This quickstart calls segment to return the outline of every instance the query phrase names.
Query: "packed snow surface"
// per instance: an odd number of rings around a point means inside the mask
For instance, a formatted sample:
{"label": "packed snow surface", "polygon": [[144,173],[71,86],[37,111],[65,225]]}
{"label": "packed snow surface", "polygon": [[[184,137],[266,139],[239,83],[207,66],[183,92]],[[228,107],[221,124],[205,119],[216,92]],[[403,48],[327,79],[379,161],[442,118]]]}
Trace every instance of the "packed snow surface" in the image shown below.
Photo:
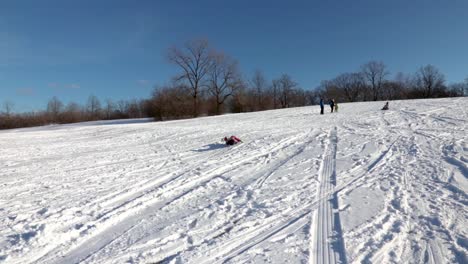
{"label": "packed snow surface", "polygon": [[[389,111],[380,111],[385,102],[342,103],[338,112],[320,115],[318,106],[219,116],[167,122],[102,122],[0,131],[0,263],[338,263],[468,263],[468,167],[467,114],[468,98],[428,100],[391,101]],[[244,142],[229,148],[223,145],[220,139],[231,134],[240,137]]]}

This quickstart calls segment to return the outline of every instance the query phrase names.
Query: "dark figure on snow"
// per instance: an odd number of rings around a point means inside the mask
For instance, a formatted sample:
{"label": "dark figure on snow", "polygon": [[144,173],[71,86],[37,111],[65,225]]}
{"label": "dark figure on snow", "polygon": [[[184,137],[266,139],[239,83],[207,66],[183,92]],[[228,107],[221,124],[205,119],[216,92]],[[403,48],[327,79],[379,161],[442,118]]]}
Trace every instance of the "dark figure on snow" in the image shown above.
{"label": "dark figure on snow", "polygon": [[226,142],[226,145],[233,145],[243,141],[240,140],[240,139],[235,136],[230,136],[232,137],[227,138],[229,137],[224,137],[224,141]]}
{"label": "dark figure on snow", "polygon": [[335,104],[334,101],[334,99],[331,99],[329,102],[329,104],[331,108],[331,113],[333,113]]}
{"label": "dark figure on snow", "polygon": [[383,110],[388,110],[389,108],[389,104],[387,101],[386,103],[382,109]]}
{"label": "dark figure on snow", "polygon": [[324,113],[324,105],[322,97],[320,100],[320,110],[321,108],[320,114],[323,115]]}

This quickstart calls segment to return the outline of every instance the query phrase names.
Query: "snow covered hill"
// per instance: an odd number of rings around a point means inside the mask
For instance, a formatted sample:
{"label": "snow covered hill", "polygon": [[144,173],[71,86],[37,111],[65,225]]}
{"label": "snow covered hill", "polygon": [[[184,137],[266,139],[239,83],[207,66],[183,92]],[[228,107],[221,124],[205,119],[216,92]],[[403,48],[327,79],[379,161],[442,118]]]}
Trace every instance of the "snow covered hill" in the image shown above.
{"label": "snow covered hill", "polygon": [[[468,98],[401,101],[390,102],[390,110],[381,112],[382,102],[340,104],[339,113],[319,115],[318,106],[155,123],[93,123],[0,131],[0,263],[315,263],[468,263],[468,144],[466,131]],[[221,142],[221,137],[237,134],[245,143],[226,148]]]}

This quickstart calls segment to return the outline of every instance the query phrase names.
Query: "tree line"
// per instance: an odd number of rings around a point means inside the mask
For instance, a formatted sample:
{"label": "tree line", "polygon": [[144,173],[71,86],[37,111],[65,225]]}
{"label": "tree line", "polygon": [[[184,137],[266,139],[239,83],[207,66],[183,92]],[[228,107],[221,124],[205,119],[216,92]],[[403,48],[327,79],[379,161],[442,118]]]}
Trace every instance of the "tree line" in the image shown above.
{"label": "tree line", "polygon": [[456,97],[468,95],[468,77],[463,82],[447,85],[444,75],[435,66],[431,65],[422,66],[414,74],[407,74],[400,72],[395,75],[394,79],[388,79],[389,73],[386,66],[383,62],[371,61],[361,66],[359,71],[341,74],[330,80],[322,81],[317,91],[320,95],[338,100],[342,102],[370,101],[385,100],[393,100],[427,98]]}
{"label": "tree line", "polygon": [[468,78],[463,82],[447,85],[444,75],[433,65],[422,66],[413,74],[397,73],[394,79],[389,79],[390,73],[383,62],[371,61],[362,65],[357,71],[341,74],[330,80],[325,80],[315,89],[303,89],[289,74],[284,74],[270,81],[266,79],[263,73],[259,70],[255,71],[250,78],[243,78],[240,72],[236,61],[223,53],[210,47],[206,40],[191,41],[180,47],[172,47],[168,53],[168,60],[179,68],[180,74],[173,77],[170,84],[156,88],[150,101],[153,106],[151,114],[155,119],[160,120],[194,117],[201,115],[217,115],[226,112],[246,112],[311,105],[318,104],[320,98],[333,99],[339,102],[347,102],[449,97],[466,96],[468,92]]}
{"label": "tree line", "polygon": [[0,115],[0,129],[6,129],[37,126],[51,124],[60,124],[81,122],[88,121],[122,119],[149,117],[150,109],[149,100],[122,100],[115,102],[109,99],[102,103],[96,96],[91,95],[84,106],[72,101],[66,105],[55,96],[48,101],[44,110],[24,113],[13,113],[12,111],[14,104],[8,101],[3,103],[3,111]]}
{"label": "tree line", "polygon": [[115,119],[152,117],[156,120],[168,120],[220,114],[228,112],[232,113],[258,111],[318,104],[320,98],[333,99],[338,102],[348,102],[448,97],[466,96],[468,92],[468,78],[463,82],[447,85],[444,75],[433,65],[422,66],[413,74],[397,73],[393,79],[389,78],[390,74],[385,63],[378,61],[371,61],[364,64],[356,71],[340,74],[334,78],[322,81],[316,89],[304,89],[288,74],[283,74],[272,80],[268,80],[260,69],[247,78],[242,75],[237,61],[223,52],[215,49],[205,40],[192,40],[181,46],[171,47],[167,53],[167,60],[179,69],[179,73],[171,78],[168,84],[156,87],[153,91],[151,97],[146,99],[114,102],[107,99],[103,105],[96,96],[90,96],[85,106],[72,102],[65,105],[56,97],[50,99],[44,111],[19,114],[12,113],[13,104],[5,101],[0,118],[0,129],[41,125],[53,123],[67,123],[107,119]]}

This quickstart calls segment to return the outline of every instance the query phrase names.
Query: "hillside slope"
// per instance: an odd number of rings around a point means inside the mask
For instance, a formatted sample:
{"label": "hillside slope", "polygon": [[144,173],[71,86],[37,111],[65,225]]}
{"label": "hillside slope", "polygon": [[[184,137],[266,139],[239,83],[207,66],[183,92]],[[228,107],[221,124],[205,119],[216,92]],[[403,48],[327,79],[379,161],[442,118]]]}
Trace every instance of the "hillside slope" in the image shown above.
{"label": "hillside slope", "polygon": [[[339,113],[319,115],[318,106],[155,123],[107,124],[103,122],[94,124],[47,127],[0,132],[0,220],[0,263],[224,263],[367,263],[468,263],[468,165],[467,114],[468,98],[390,102],[390,110],[381,112],[382,102],[340,104]],[[237,134],[245,143],[226,148],[221,142],[221,137]]]}

